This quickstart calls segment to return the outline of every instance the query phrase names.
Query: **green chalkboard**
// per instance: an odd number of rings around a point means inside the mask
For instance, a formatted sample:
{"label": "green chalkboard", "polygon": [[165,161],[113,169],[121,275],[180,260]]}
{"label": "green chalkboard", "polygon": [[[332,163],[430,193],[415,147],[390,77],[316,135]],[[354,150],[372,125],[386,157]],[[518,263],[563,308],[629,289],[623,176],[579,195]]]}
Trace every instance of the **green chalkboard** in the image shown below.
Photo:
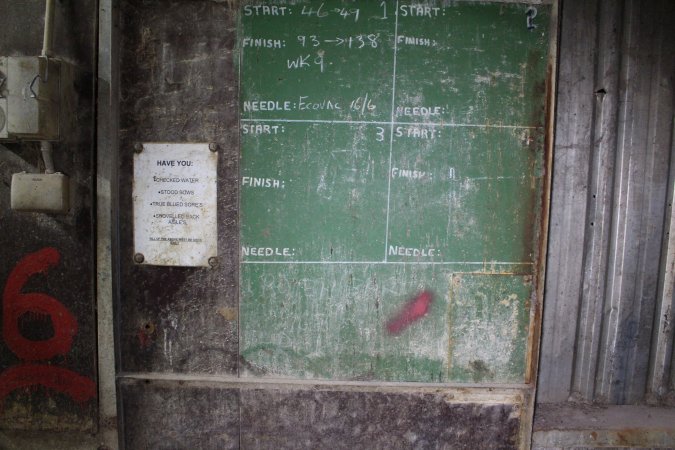
{"label": "green chalkboard", "polygon": [[[527,4],[447,1],[326,1],[244,2],[240,9],[238,36],[241,128],[240,213],[241,243],[240,346],[246,374],[310,378],[442,382],[523,382],[528,350],[529,306],[543,182],[544,87],[548,45],[549,6],[538,4],[534,27],[528,27]],[[518,329],[502,346],[486,339],[494,351],[480,351],[481,359],[466,356],[473,344],[465,339],[487,328],[509,330],[515,316]],[[493,314],[478,313],[472,299],[487,308],[494,305]]]}

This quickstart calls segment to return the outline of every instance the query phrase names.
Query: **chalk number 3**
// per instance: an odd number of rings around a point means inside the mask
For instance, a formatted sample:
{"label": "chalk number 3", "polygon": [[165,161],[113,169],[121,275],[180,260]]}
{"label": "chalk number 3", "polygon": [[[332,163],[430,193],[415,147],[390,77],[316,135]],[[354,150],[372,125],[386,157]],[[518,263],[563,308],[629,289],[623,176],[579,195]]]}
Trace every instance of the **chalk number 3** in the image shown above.
{"label": "chalk number 3", "polygon": [[380,142],[384,141],[384,133],[385,129],[382,127],[376,127],[377,132],[376,133],[376,139],[379,143]]}

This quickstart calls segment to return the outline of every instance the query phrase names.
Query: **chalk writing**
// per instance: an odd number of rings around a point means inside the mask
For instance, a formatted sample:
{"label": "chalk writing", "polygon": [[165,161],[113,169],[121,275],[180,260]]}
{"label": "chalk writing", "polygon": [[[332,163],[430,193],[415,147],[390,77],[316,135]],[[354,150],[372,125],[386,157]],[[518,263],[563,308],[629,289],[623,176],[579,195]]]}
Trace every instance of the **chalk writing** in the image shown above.
{"label": "chalk writing", "polygon": [[297,101],[283,100],[284,101],[274,100],[250,101],[243,101],[243,108],[244,112],[275,111],[293,111],[297,110],[302,111],[340,110],[342,110],[341,102],[331,99],[312,99],[308,96],[303,95],[298,97]]}
{"label": "chalk writing", "polygon": [[285,6],[267,5],[245,5],[243,8],[245,16],[285,16],[291,14],[290,8]]}
{"label": "chalk writing", "polygon": [[440,136],[440,131],[432,127],[424,127],[410,126],[406,127],[398,126],[395,129],[395,136],[398,137],[416,138],[423,139],[434,139]]}
{"label": "chalk writing", "polygon": [[335,101],[327,99],[317,100],[307,100],[310,98],[307,96],[300,96],[297,105],[298,109],[302,111],[311,110],[317,111],[318,110],[340,110],[341,108],[340,104]]}
{"label": "chalk writing", "polygon": [[362,34],[350,36],[337,36],[329,38],[321,38],[316,35],[298,35],[297,39],[302,47],[318,47],[323,43],[336,46],[337,47],[344,47],[350,49],[358,49],[369,48],[373,49],[378,48],[380,36],[379,34],[370,34],[366,35]]}
{"label": "chalk writing", "polygon": [[290,101],[261,100],[259,101],[244,101],[243,106],[244,112],[271,111],[292,111],[292,102]]}
{"label": "chalk writing", "polygon": [[[527,273],[535,268],[522,247],[531,247],[534,192],[541,195],[541,152],[534,149],[541,139],[526,142],[527,136],[544,135],[539,126],[546,64],[546,35],[523,30],[526,6],[509,2],[442,2],[425,0],[356,2],[339,0],[293,1],[253,0],[261,4],[288,5],[285,17],[246,17],[242,11],[240,46],[241,171],[239,177],[241,216],[239,265],[242,289],[240,341],[248,376],[440,382],[458,380],[457,370],[471,371],[455,364],[454,342],[448,340],[448,306],[454,307],[454,287],[448,284],[453,272]],[[496,382],[523,382],[518,374]],[[243,44],[243,38],[271,40]],[[527,330],[528,314],[524,318],[518,329]],[[519,344],[518,358],[528,349]]]}
{"label": "chalk writing", "polygon": [[428,38],[424,38],[411,36],[397,35],[397,44],[399,45],[404,44],[402,45],[414,46],[435,47],[438,43],[436,41]]}
{"label": "chalk writing", "polygon": [[359,18],[360,14],[360,9],[356,8],[342,8],[324,9],[325,3],[321,3],[316,9],[312,6],[303,6],[301,11],[301,15],[309,17],[323,18],[328,17],[331,13],[336,14],[340,16],[344,19],[351,19],[355,22],[357,22]]}
{"label": "chalk writing", "polygon": [[307,69],[315,66],[319,67],[321,73],[323,73],[325,68],[324,63],[323,54],[320,50],[319,55],[314,57],[312,54],[301,55],[296,58],[292,59],[287,59],[286,63],[287,69]]}
{"label": "chalk writing", "polygon": [[303,6],[301,13],[301,15],[306,16],[310,16],[310,17],[314,16],[318,18],[328,17],[329,13],[325,11],[323,11],[324,3],[321,3],[317,9],[316,10],[312,7]]}
{"label": "chalk writing", "polygon": [[291,248],[265,247],[258,247],[242,246],[242,256],[282,256],[287,257],[294,256],[295,252],[295,249]]}
{"label": "chalk writing", "polygon": [[403,106],[397,106],[395,112],[396,116],[406,116],[410,117],[417,116],[426,117],[437,116],[441,115],[444,111],[443,107],[437,106],[421,106],[417,107]]}
{"label": "chalk writing", "polygon": [[399,13],[400,17],[433,18],[438,17],[444,15],[444,11],[439,7],[433,7],[426,5],[399,5]]}
{"label": "chalk writing", "polygon": [[332,11],[338,14],[344,18],[345,19],[349,18],[349,17],[353,16],[354,22],[357,22],[359,18],[360,10],[357,8],[350,8],[352,9],[344,8],[336,8],[332,10]]}
{"label": "chalk writing", "polygon": [[261,134],[274,135],[286,132],[285,131],[285,127],[277,125],[261,124],[242,124],[241,126],[242,134],[247,135],[249,134],[254,135],[259,135]]}
{"label": "chalk writing", "polygon": [[423,257],[432,257],[437,256],[437,250],[433,248],[415,248],[400,246],[393,245],[389,245],[388,255],[393,256]]}
{"label": "chalk writing", "polygon": [[[311,2],[259,2],[288,5],[285,18],[242,17],[241,47],[286,47],[279,51],[241,52],[241,92],[242,180],[243,242],[274,236],[297,250],[305,262],[325,264],[328,242],[340,244],[334,264],[355,259],[397,264],[451,264],[458,255],[469,262],[481,261],[484,241],[475,237],[487,227],[484,215],[473,212],[475,204],[502,187],[501,179],[511,166],[504,158],[529,159],[516,151],[521,128],[530,132],[530,122],[521,120],[522,93],[532,88],[524,73],[532,70],[522,51],[541,45],[543,40],[519,33],[518,48],[495,47],[496,29],[507,20],[523,20],[521,8],[510,5],[460,5],[422,0],[406,2],[346,2],[330,0]],[[322,227],[311,221],[313,214],[321,215]],[[275,14],[259,8],[248,15]],[[462,183],[468,174],[485,176]],[[495,180],[477,186],[476,179]],[[517,165],[519,173],[532,165]],[[476,78],[489,80],[476,87]],[[360,245],[366,239],[372,245]],[[251,263],[263,264],[262,258]],[[487,17],[473,23],[476,17]]]}
{"label": "chalk writing", "polygon": [[255,38],[245,37],[242,41],[242,48],[268,48],[277,49],[284,48],[286,44],[284,40],[277,39],[273,39]]}
{"label": "chalk writing", "polygon": [[430,172],[416,170],[397,168],[399,167],[393,167],[391,171],[391,175],[392,179],[399,178],[406,178],[412,180],[432,180],[432,173]]}
{"label": "chalk writing", "polygon": [[285,182],[281,180],[270,178],[264,178],[244,176],[242,179],[242,186],[249,187],[273,188],[274,189],[285,189]]}

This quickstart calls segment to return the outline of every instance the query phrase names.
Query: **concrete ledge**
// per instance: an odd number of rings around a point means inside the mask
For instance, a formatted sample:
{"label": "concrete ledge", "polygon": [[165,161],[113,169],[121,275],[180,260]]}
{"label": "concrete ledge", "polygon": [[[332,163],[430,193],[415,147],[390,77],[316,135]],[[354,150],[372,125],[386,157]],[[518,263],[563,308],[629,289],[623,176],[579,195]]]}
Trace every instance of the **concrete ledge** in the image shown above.
{"label": "concrete ledge", "polygon": [[567,404],[539,404],[535,412],[533,442],[533,448],[580,447],[630,447],[675,448],[675,409],[643,406],[593,406],[582,404]]}

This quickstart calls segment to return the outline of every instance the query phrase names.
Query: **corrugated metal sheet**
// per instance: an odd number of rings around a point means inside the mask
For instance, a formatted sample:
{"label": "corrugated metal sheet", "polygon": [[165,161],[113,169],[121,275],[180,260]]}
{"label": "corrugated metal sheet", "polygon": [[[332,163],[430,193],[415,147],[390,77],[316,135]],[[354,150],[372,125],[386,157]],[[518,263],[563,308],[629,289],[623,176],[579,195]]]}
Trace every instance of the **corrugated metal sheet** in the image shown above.
{"label": "corrugated metal sheet", "polygon": [[675,56],[675,3],[671,0],[597,0],[563,2],[561,31],[556,134],[548,262],[538,394],[538,402],[563,402],[569,399],[606,404],[675,403],[675,365],[673,361],[673,285],[675,281],[675,240],[672,204],[675,163],[673,141],[673,84]]}

